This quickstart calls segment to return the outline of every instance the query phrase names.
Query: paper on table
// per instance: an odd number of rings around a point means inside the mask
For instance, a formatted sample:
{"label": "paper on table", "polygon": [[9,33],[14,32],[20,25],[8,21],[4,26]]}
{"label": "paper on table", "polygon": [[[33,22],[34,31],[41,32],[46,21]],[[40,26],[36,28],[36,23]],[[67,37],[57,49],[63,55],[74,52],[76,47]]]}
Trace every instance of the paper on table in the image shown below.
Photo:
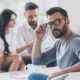
{"label": "paper on table", "polygon": [[27,77],[27,72],[25,71],[21,71],[17,72],[13,72],[9,73],[9,77],[19,80],[27,80],[28,76]]}

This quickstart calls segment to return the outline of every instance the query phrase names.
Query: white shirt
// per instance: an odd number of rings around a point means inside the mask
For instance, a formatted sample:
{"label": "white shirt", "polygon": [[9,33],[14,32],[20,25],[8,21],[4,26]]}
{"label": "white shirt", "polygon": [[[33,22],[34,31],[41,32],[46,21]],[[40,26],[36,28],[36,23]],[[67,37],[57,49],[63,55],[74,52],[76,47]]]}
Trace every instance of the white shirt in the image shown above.
{"label": "white shirt", "polygon": [[14,54],[12,55],[16,54],[15,41],[15,36],[14,27],[9,33],[5,35],[7,43],[8,43],[10,52],[12,53],[10,54]]}
{"label": "white shirt", "polygon": [[[23,23],[18,25],[18,27],[16,31],[16,40],[15,38],[16,42],[15,40],[15,46],[16,48],[20,48],[24,46],[29,42],[33,40],[34,40],[34,31],[25,20]],[[28,54],[28,49],[24,50],[24,51],[19,54],[21,55],[26,55],[27,52]]]}
{"label": "white shirt", "polygon": [[3,54],[4,50],[4,43],[2,39],[0,37],[0,54]]}
{"label": "white shirt", "polygon": [[[13,40],[15,39],[14,36],[14,30],[5,35],[7,43],[8,43],[10,52],[11,52],[11,55],[15,55],[16,53],[15,47],[14,44],[15,41]],[[1,55],[4,51],[4,43],[1,37],[0,40],[0,53]]]}

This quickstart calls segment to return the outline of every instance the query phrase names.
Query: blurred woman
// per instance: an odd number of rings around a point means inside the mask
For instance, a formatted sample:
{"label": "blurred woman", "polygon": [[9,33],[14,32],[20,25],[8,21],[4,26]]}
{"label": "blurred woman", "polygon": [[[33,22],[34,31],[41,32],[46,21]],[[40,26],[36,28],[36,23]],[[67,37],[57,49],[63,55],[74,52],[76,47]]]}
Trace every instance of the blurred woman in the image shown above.
{"label": "blurred woman", "polygon": [[[14,50],[12,45],[14,41],[13,42],[14,39],[11,40],[11,39],[8,35],[10,32],[13,27],[14,29],[14,27],[16,23],[16,19],[17,17],[16,12],[15,14],[12,10],[8,9],[5,9],[5,11],[4,9],[0,15],[0,69],[3,71],[11,71],[22,70],[24,66],[24,63],[23,65],[21,57],[15,54],[14,55]],[[13,39],[13,36],[12,37]]]}

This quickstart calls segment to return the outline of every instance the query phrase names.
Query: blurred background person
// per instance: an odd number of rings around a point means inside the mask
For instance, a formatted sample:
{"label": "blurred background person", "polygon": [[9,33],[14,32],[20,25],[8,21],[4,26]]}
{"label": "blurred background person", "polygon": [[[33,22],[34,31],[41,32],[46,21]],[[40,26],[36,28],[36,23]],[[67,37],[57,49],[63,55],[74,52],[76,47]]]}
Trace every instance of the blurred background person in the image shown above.
{"label": "blurred background person", "polygon": [[3,71],[11,71],[22,70],[24,68],[24,64],[23,64],[20,56],[16,55],[16,52],[13,46],[14,42],[14,36],[11,34],[14,27],[16,23],[16,19],[17,17],[16,13],[9,9],[4,9],[1,14],[0,17],[0,69]]}
{"label": "blurred background person", "polygon": [[32,51],[32,47],[34,42],[34,31],[35,29],[38,25],[38,19],[39,21],[38,14],[39,10],[38,5],[33,2],[29,2],[25,4],[25,9],[24,18],[22,23],[17,26],[19,26],[16,31],[16,37],[15,44],[17,53],[20,54],[25,63],[26,64],[31,63],[31,57],[32,53],[31,55]]}

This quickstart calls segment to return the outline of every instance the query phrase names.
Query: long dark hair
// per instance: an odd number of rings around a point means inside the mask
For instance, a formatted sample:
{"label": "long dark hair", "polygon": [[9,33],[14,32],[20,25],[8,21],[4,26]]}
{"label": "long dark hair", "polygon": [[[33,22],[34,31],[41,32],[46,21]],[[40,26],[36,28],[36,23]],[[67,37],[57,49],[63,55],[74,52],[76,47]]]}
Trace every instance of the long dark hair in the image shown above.
{"label": "long dark hair", "polygon": [[0,36],[4,42],[4,54],[7,55],[10,53],[9,48],[9,46],[5,38],[5,30],[11,18],[12,13],[13,14],[16,16],[17,16],[16,13],[15,14],[12,10],[8,9],[4,9],[0,15]]}

